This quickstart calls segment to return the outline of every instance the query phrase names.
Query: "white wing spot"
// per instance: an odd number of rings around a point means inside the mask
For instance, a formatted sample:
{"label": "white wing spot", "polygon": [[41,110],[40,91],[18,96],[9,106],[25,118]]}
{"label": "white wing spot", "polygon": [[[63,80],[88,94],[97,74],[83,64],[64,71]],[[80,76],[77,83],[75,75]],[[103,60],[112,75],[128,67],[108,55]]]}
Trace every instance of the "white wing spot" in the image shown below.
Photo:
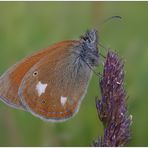
{"label": "white wing spot", "polygon": [[60,96],[62,97],[60,99],[62,106],[64,106],[67,100],[67,97]]}
{"label": "white wing spot", "polygon": [[47,85],[48,84],[44,84],[39,81],[37,85],[36,84],[36,89],[38,93],[38,96],[41,96],[44,92],[45,94],[45,92]]}

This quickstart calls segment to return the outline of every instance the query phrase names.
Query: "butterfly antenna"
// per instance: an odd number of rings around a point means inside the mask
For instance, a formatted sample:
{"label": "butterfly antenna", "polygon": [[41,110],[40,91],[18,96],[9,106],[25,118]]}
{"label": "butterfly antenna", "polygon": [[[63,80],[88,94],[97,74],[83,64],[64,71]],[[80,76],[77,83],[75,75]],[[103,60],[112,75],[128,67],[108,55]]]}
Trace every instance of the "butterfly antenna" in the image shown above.
{"label": "butterfly antenna", "polygon": [[[101,27],[100,31],[102,29],[103,25],[111,20],[116,19],[122,19],[122,17],[120,16],[112,16],[108,18],[101,23],[100,24],[100,29]],[[107,51],[108,49],[100,43],[98,43],[98,45]],[[103,58],[106,58],[103,54],[99,53]]]}
{"label": "butterfly antenna", "polygon": [[119,20],[120,19],[121,21],[122,17],[120,16],[112,16],[108,18],[102,22],[101,22],[99,26],[100,26],[100,30],[102,30],[103,25],[107,23],[111,20],[118,19]]}
{"label": "butterfly antenna", "polygon": [[103,23],[107,23],[109,21],[113,19],[122,19],[122,17],[120,16],[112,16],[103,21]]}

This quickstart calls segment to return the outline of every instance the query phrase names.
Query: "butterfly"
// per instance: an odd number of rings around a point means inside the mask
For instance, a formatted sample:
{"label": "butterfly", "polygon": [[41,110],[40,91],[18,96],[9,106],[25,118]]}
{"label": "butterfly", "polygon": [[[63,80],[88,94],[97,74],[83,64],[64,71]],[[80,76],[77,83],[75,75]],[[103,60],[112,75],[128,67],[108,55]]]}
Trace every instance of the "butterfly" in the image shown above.
{"label": "butterfly", "polygon": [[99,54],[97,45],[98,43],[98,39],[97,30],[93,29],[86,31],[86,33],[77,40],[69,40],[60,42],[46,48],[40,50],[29,56],[25,58],[8,69],[0,78],[0,99],[5,103],[10,106],[18,109],[22,109],[29,112],[38,117],[46,121],[52,121],[57,122],[64,121],[75,115],[78,111],[81,103],[87,91],[88,84],[92,74],[92,69],[99,65]]}

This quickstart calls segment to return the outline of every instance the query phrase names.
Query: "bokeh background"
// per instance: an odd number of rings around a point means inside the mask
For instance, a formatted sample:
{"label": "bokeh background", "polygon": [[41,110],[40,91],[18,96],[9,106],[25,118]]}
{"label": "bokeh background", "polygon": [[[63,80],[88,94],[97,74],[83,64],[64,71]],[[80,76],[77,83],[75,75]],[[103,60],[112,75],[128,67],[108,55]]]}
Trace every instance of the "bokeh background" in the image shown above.
{"label": "bokeh background", "polygon": [[[68,39],[78,39],[87,29],[94,28],[99,29],[100,43],[102,44],[107,48],[111,48],[119,53],[125,60],[125,67],[126,73],[125,82],[125,86],[129,96],[128,104],[129,108],[129,112],[133,115],[132,134],[132,138],[126,146],[148,146],[148,2],[0,2],[0,75],[12,65],[24,57],[42,48],[49,46],[56,42]],[[103,129],[102,125],[98,119],[95,104],[95,98],[98,94],[99,96],[98,79],[94,74],[89,86],[87,95],[82,103],[80,110],[76,116],[66,122],[57,124],[45,122],[33,116],[29,113],[11,108],[0,102],[0,146],[90,146],[93,140],[103,133]],[[124,18],[121,20],[113,20],[105,24],[100,26],[101,22],[109,17],[115,15],[119,15]],[[100,52],[105,55],[107,51],[104,49],[100,48]],[[99,67],[97,71],[102,70]],[[100,62],[104,62],[102,58]]]}

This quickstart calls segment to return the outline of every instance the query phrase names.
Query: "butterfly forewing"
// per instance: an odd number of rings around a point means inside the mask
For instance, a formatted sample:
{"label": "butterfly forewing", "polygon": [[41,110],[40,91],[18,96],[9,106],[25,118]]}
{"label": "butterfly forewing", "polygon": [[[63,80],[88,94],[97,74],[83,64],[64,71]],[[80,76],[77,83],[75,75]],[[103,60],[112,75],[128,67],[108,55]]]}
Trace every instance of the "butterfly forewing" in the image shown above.
{"label": "butterfly forewing", "polygon": [[[24,77],[20,86],[19,91],[19,96],[24,106],[33,114],[43,119],[50,121],[62,121],[72,116],[78,109],[78,107],[86,91],[88,84],[90,78],[91,72],[88,66],[79,59],[75,53],[76,48],[79,48],[79,41],[72,41],[67,44],[65,44],[56,49],[55,52],[51,52],[46,56],[44,57],[29,70]],[[33,73],[36,72],[36,75]]]}
{"label": "butterfly forewing", "polygon": [[60,46],[62,45],[66,42],[61,42],[57,44],[56,44],[45,49],[43,49],[28,57],[11,67],[11,68],[0,77],[0,99],[7,104],[11,106],[16,108],[20,108],[22,109],[24,108],[19,98],[18,93],[18,89],[22,80],[26,73],[27,71],[28,73],[29,69],[41,59],[45,56],[52,52],[55,52],[59,45]]}

